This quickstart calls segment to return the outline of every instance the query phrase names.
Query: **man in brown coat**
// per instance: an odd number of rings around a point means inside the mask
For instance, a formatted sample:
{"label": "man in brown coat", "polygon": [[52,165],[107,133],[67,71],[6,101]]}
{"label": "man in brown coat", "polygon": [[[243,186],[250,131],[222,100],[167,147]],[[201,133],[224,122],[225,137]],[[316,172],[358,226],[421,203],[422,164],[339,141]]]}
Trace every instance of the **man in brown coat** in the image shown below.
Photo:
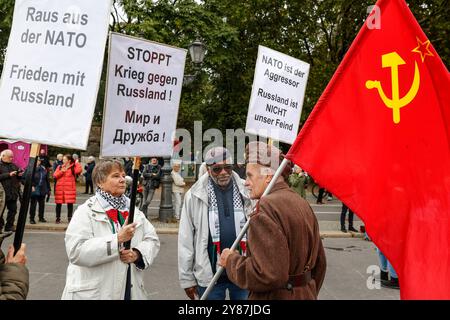
{"label": "man in brown coat", "polygon": [[[5,258],[2,250],[0,250],[0,300],[25,300],[29,289],[29,273],[27,268],[25,265],[27,259],[25,255],[25,244],[22,244],[20,249],[14,256],[14,247],[11,245]],[[0,233],[0,246],[4,238],[12,234],[12,231],[7,233]]]}
{"label": "man in brown coat", "polygon": [[251,199],[260,199],[255,211],[250,216],[250,224],[248,232],[248,245],[246,257],[226,249],[222,252],[220,264],[224,267],[230,280],[240,287],[250,291],[249,299],[316,299],[325,277],[326,263],[325,254],[319,232],[318,222],[309,204],[296,193],[290,189],[282,177],[278,178],[270,194],[261,198],[264,191],[272,179],[282,157],[281,151],[272,146],[259,142],[252,142],[246,147],[247,171],[246,185],[250,192]]}

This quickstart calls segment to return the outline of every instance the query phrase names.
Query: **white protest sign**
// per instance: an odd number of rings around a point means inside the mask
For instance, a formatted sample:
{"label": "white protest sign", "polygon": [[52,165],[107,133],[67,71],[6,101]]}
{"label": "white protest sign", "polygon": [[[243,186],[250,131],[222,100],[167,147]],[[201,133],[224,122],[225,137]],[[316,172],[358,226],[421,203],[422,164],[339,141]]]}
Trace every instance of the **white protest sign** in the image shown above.
{"label": "white protest sign", "polygon": [[309,64],[279,52],[263,46],[259,46],[258,54],[246,126],[246,133],[258,135],[287,143],[292,144],[297,136],[298,129],[309,71]]}
{"label": "white protest sign", "polygon": [[0,88],[0,136],[9,138],[77,149],[86,149],[91,124],[95,107],[104,54],[112,0],[48,0],[44,1],[32,0],[16,0],[12,25]]}
{"label": "white protest sign", "polygon": [[101,156],[171,156],[173,151],[173,137],[175,133],[187,50],[115,33],[111,33],[108,69],[108,78],[103,123],[101,150]]}

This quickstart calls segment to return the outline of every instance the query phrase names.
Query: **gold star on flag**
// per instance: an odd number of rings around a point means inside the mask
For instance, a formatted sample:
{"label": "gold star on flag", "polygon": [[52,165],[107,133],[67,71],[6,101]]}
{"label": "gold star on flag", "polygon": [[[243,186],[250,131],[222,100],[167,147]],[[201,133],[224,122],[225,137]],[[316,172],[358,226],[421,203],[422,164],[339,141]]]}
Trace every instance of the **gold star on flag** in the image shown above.
{"label": "gold star on flag", "polygon": [[426,56],[434,56],[430,50],[429,51],[429,47],[431,44],[429,40],[428,40],[424,42],[420,41],[418,37],[417,39],[418,43],[418,46],[411,51],[413,52],[420,53],[422,62],[424,62]]}

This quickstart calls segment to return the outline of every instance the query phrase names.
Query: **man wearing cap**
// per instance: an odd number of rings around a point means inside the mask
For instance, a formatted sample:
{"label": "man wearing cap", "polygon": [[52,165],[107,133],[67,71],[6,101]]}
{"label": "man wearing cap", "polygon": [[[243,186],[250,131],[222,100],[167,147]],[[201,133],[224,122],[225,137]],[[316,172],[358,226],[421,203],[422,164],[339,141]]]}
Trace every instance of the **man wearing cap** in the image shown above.
{"label": "man wearing cap", "polygon": [[[0,157],[0,182],[2,183],[5,193],[5,206],[0,214],[0,232],[5,226],[5,231],[15,231],[14,220],[15,222],[15,216],[17,212],[17,200],[19,196],[20,190],[20,180],[23,174],[23,171],[13,163],[14,154],[12,150],[6,149],[1,152]],[[4,211],[8,210],[6,220],[6,225],[3,217]]]}
{"label": "man wearing cap", "polygon": [[143,198],[142,202],[139,209],[143,212],[146,217],[148,217],[148,208],[150,205],[152,200],[155,193],[155,190],[159,188],[160,184],[161,174],[161,167],[158,163],[158,158],[152,157],[147,165],[145,165],[142,171],[144,191]]}
{"label": "man wearing cap", "polygon": [[251,142],[246,148],[247,174],[246,185],[249,190],[251,199],[260,199],[255,210],[250,216],[250,224],[248,234],[248,247],[247,256],[243,256],[236,252],[232,252],[228,249],[223,250],[219,264],[226,268],[229,279],[237,285],[250,291],[249,298],[253,300],[284,299],[317,299],[318,294],[325,276],[326,264],[325,254],[319,232],[318,222],[309,204],[287,185],[284,179],[291,172],[288,167],[276,181],[270,194],[260,198],[271,181],[282,158],[281,151],[274,147],[261,142]]}
{"label": "man wearing cap", "polygon": [[293,173],[289,175],[288,182],[289,182],[289,186],[303,198],[306,199],[306,193],[305,189],[307,181],[307,175],[299,166],[295,165],[294,167],[294,171]]}
{"label": "man wearing cap", "polygon": [[[178,259],[180,284],[190,299],[195,299],[202,296],[217,270],[222,250],[232,245],[243,226],[252,208],[251,202],[243,181],[232,169],[232,160],[228,149],[217,147],[209,150],[205,157],[208,173],[202,176],[198,180],[185,195],[180,222],[178,244]],[[224,271],[207,298],[213,300],[225,300],[227,290],[231,300],[240,300],[247,299],[248,291],[240,288],[230,281]],[[246,247],[246,238],[244,237],[238,246],[239,252],[245,255]]]}

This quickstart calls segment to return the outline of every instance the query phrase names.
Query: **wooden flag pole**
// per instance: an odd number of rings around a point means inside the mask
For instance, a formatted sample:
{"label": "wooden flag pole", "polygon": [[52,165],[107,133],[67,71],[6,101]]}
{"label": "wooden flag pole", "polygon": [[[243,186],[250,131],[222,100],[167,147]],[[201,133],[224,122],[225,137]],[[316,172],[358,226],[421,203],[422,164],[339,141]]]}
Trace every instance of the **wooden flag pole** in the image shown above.
{"label": "wooden flag pole", "polygon": [[[139,170],[141,162],[141,158],[139,157],[134,157],[133,170],[133,176],[132,187],[131,192],[130,207],[128,218],[128,224],[131,224],[134,220],[135,205],[136,203],[137,186],[139,178],[140,172]],[[126,249],[130,249],[131,241],[131,240],[128,241],[124,243]]]}
{"label": "wooden flag pole", "polygon": [[20,249],[22,242],[30,201],[32,189],[32,179],[34,175],[38,156],[40,148],[40,144],[36,143],[32,143],[29,160],[25,174],[25,181],[23,195],[21,201],[20,209],[17,223],[14,241],[14,255]]}

